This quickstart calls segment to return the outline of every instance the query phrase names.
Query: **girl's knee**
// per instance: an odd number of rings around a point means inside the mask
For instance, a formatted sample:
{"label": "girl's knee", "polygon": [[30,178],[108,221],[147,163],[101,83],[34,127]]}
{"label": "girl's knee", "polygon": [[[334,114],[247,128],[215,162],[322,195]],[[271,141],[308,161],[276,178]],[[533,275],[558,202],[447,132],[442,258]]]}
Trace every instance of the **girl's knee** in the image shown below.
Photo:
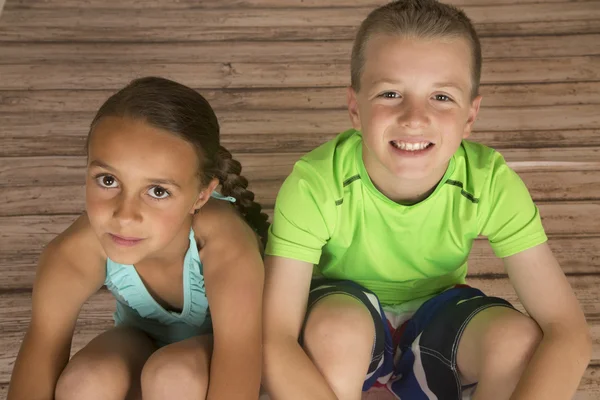
{"label": "girl's knee", "polygon": [[149,358],[142,370],[141,381],[143,395],[144,399],[162,398],[177,398],[184,399],[188,398],[185,393],[189,393],[190,398],[203,398],[201,393],[206,393],[208,388],[209,368],[209,362],[193,352],[186,353],[179,351],[172,351],[167,347],[159,350]]}
{"label": "girl's knee", "polygon": [[111,369],[103,368],[103,364],[94,363],[90,360],[77,359],[69,362],[59,378],[55,390],[55,400],[88,399],[92,400],[97,399],[107,399],[105,391],[110,384],[107,381]]}

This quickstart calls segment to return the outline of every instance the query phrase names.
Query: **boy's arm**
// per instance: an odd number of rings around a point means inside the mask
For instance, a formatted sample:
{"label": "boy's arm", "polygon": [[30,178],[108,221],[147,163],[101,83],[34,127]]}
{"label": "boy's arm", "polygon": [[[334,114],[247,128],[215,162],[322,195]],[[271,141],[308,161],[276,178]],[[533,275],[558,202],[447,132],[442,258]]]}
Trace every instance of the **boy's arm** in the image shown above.
{"label": "boy's arm", "polygon": [[572,398],[577,389],[581,378],[590,360],[591,348],[590,333],[580,306],[563,272],[547,244],[547,242],[511,256],[504,258],[505,268],[520,300],[529,314],[539,325],[543,332],[543,339],[522,376],[511,399],[537,399],[544,400]]}
{"label": "boy's arm", "polygon": [[32,312],[31,321],[17,357],[11,378],[7,400],[54,400],[55,387],[58,379],[68,361],[73,331],[78,314],[83,303],[102,286],[105,277],[101,262],[96,253],[79,237],[81,231],[86,229],[81,217],[73,226],[47,246],[40,258],[32,295]]}
{"label": "boy's arm", "polygon": [[198,222],[194,228],[196,232],[208,229],[210,233],[201,251],[200,257],[203,262],[206,293],[210,309],[213,326],[213,352],[211,358],[209,383],[207,399],[223,399],[256,400],[259,396],[262,360],[262,294],[264,279],[264,267],[261,259],[257,237],[243,219],[227,203],[218,204],[214,202],[204,206],[200,211]]}
{"label": "boy's arm", "polygon": [[313,267],[311,263],[274,256],[267,256],[265,260],[264,331],[264,373],[263,382],[272,400],[285,399],[336,399],[335,395],[323,377],[297,341],[304,321]]}

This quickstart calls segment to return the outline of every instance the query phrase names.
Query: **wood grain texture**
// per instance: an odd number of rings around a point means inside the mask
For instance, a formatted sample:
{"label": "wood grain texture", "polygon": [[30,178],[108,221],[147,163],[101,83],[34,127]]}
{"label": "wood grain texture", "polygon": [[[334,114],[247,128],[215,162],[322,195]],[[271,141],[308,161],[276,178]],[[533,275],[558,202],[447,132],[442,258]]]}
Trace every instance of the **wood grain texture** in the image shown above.
{"label": "wood grain texture", "polygon": [[[216,111],[225,110],[262,110],[260,111],[334,109],[345,110],[347,106],[346,97],[347,87],[338,87],[250,88],[238,88],[212,89],[196,88],[209,102]],[[515,84],[485,84],[480,87],[484,107],[511,107],[589,104],[600,104],[600,80],[598,81],[582,82]],[[61,111],[68,112],[84,112],[95,113],[107,98],[116,92],[116,88],[91,90],[85,89],[55,89],[25,90],[21,89],[0,91],[0,113],[42,112]]]}
{"label": "wood grain texture", "polygon": [[[274,9],[285,8],[324,8],[367,7],[374,8],[387,2],[386,0],[229,0],[225,1],[219,0],[206,0],[199,2],[192,0],[177,0],[166,3],[161,0],[111,0],[100,2],[93,0],[11,0],[7,8],[14,9],[68,9],[81,7],[103,9],[109,8],[114,10],[147,8],[156,9],[184,9],[188,10],[209,9],[227,10],[245,8],[245,9],[264,8]],[[451,0],[446,2],[460,7],[487,6],[524,4],[539,4],[541,0]],[[586,7],[585,3],[597,0],[543,0],[543,3],[583,3],[581,7]]]}
{"label": "wood grain texture", "polygon": [[[48,65],[59,63],[104,63],[109,69],[111,64],[142,64],[151,63],[162,64],[171,63],[176,59],[178,64],[201,63],[211,62],[235,65],[239,63],[261,63],[268,64],[285,60],[291,65],[314,63],[321,64],[344,63],[346,66],[350,59],[351,41],[290,41],[286,42],[266,41],[255,42],[245,41],[234,41],[226,43],[183,41],[175,43],[107,43],[103,42],[83,43],[66,43],[0,42],[0,64],[30,64],[32,68],[41,63]],[[512,69],[511,63],[524,58],[536,64],[535,59],[548,59],[537,63],[541,67],[546,64],[550,65],[552,70],[571,66],[571,73],[597,76],[597,69],[580,67],[588,64],[597,65],[596,56],[600,55],[600,34],[576,35],[558,36],[534,36],[487,38],[481,40],[483,56],[488,61],[492,59],[503,59],[499,62],[505,72]],[[533,75],[531,81],[545,81],[550,78],[538,71],[537,76]],[[487,75],[495,71],[483,65],[490,72],[481,78],[490,79]],[[193,85],[193,81],[186,84]]]}
{"label": "wood grain texture", "polygon": [[[117,90],[133,79],[145,76],[160,76],[183,82],[192,87],[207,89],[265,88],[344,87],[349,85],[350,70],[346,60],[342,63],[281,63],[285,56],[281,56],[268,63],[220,62],[205,63],[206,60],[196,63],[163,63],[113,62],[107,65],[99,63],[81,63],[59,62],[50,64],[39,61],[29,64],[0,64],[0,90],[61,90],[82,88],[88,90]],[[600,81],[600,56],[567,58],[542,58],[511,60],[493,59],[483,65],[482,84],[539,83],[550,83]],[[341,93],[340,101],[345,101],[345,93]]]}
{"label": "wood grain texture", "polygon": [[[121,9],[117,16],[111,8],[77,8],[67,14],[61,8],[30,9],[9,8],[5,11],[0,29],[0,35],[4,41],[41,41],[98,42],[126,41],[149,42],[188,41],[206,41],[263,40],[352,40],[360,23],[373,7],[326,7],[320,8],[263,8],[259,9],[231,8],[225,12],[220,9],[205,9],[201,12],[173,9]],[[526,35],[600,33],[600,2],[568,3],[513,4],[470,6],[465,10],[475,22],[475,26],[481,37]]]}
{"label": "wood grain texture", "polygon": [[[297,158],[350,127],[345,100],[349,76],[350,47],[359,21],[373,8],[388,0],[113,0],[9,0],[0,19],[0,309],[0,398],[4,398],[16,352],[29,319],[30,295],[37,259],[44,246],[74,220],[84,205],[85,136],[95,112],[106,98],[133,78],[148,75],[166,76],[198,89],[214,107],[221,122],[222,141],[242,163],[252,188],[270,215],[279,186]],[[482,82],[483,106],[473,139],[499,149],[525,182],[538,206],[550,239],[549,244],[571,282],[589,320],[594,340],[593,361],[583,378],[576,400],[600,399],[600,228],[600,0],[451,0],[453,4],[464,6],[480,33],[484,59]],[[470,283],[491,294],[517,300],[499,260],[495,257],[486,239],[476,239],[469,259]],[[113,323],[110,315],[115,303],[105,291],[94,296],[84,308],[75,331],[74,352]],[[383,399],[369,394],[365,399]]]}

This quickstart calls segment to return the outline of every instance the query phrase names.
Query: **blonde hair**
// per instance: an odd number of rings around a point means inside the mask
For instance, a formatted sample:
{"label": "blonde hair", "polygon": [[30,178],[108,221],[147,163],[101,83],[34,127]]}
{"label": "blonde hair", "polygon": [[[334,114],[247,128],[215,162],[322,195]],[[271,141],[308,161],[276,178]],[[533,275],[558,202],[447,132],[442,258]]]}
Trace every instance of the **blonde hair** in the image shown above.
{"label": "blonde hair", "polygon": [[351,63],[351,87],[358,92],[360,88],[360,79],[365,62],[364,55],[365,48],[369,38],[375,34],[397,35],[402,37],[418,39],[465,38],[470,44],[472,56],[472,99],[478,95],[482,60],[480,43],[471,21],[463,11],[451,5],[443,4],[435,0],[399,0],[384,5],[372,11],[362,23],[357,33],[352,50]]}

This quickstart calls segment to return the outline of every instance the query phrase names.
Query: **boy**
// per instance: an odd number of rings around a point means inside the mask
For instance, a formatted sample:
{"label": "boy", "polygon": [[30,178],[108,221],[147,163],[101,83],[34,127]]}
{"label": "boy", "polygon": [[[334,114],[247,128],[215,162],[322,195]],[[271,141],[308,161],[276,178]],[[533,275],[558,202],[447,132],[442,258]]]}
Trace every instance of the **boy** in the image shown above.
{"label": "boy", "polygon": [[[353,128],[300,159],[279,193],[266,254],[264,383],[272,399],[360,399],[361,393],[377,382],[402,399],[460,399],[466,387],[475,387],[474,399],[571,399],[590,358],[590,337],[584,315],[558,263],[550,252],[539,214],[524,184],[495,150],[467,140],[482,100],[478,94],[481,66],[481,48],[471,22],[461,10],[431,0],[397,1],[374,10],[360,26],[352,52],[348,108]],[[488,296],[465,285],[466,261],[474,239],[480,235],[487,236],[496,255],[504,260],[506,271],[530,317],[521,314],[503,299]]]}

